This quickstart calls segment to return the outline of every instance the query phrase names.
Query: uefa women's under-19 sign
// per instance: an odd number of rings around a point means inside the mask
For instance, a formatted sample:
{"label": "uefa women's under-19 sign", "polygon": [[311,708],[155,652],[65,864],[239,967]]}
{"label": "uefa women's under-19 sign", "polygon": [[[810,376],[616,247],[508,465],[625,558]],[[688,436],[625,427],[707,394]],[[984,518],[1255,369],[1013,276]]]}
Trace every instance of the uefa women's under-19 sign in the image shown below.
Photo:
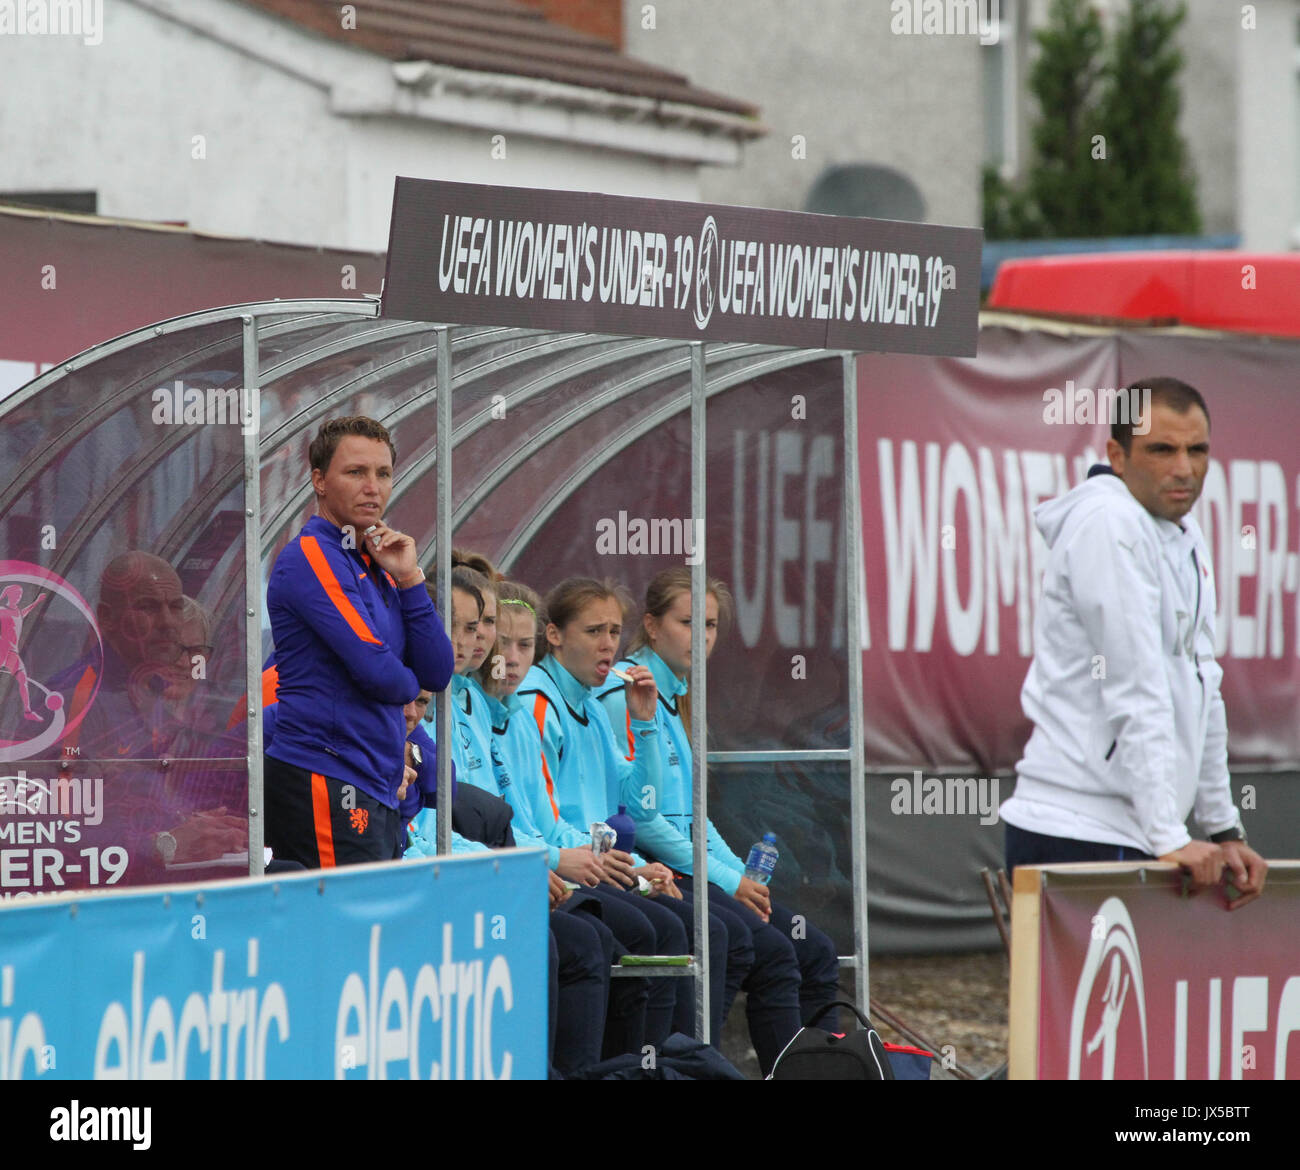
{"label": "uefa women's under-19 sign", "polygon": [[977,343],[981,230],[573,192],[536,190],[397,178],[382,310],[384,317],[452,323],[504,324],[564,331],[756,342],[795,347],[974,356]]}

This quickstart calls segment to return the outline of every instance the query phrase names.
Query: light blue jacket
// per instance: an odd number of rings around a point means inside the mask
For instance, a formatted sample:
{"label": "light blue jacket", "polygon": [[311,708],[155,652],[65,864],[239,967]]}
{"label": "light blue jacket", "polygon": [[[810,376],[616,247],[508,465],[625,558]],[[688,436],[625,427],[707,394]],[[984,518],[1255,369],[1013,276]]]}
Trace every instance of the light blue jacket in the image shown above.
{"label": "light blue jacket", "polygon": [[526,800],[534,824],[540,831],[548,847],[555,849],[554,858],[558,867],[559,850],[591,846],[589,827],[582,828],[572,825],[561,816],[555,792],[552,772],[547,764],[537,720],[546,721],[547,699],[535,693],[522,700],[516,690],[510,721],[507,728],[506,766],[510,772],[512,787],[522,804]]}
{"label": "light blue jacket", "polygon": [[544,794],[544,787],[534,781],[540,777],[541,744],[539,736],[515,693],[499,700],[484,693],[482,706],[489,714],[498,763],[497,779],[501,794],[512,807],[512,830],[518,847],[540,847],[546,849],[549,869],[558,869],[561,845],[552,843],[543,831],[533,805],[534,796]]}
{"label": "light blue jacket", "polygon": [[[692,822],[693,812],[692,751],[689,732],[679,712],[677,699],[688,691],[686,682],[676,677],[656,652],[646,645],[631,654],[624,662],[649,667],[659,690],[656,718],[662,763],[661,801],[657,809],[635,812],[637,845],[650,856],[678,872],[691,875],[693,868]],[[707,822],[708,880],[733,896],[744,873],[744,862],[732,852],[710,821]],[[613,675],[597,693],[613,731],[631,754],[635,749],[635,737],[631,737],[624,684]]]}
{"label": "light blue jacket", "polygon": [[[494,740],[489,722],[485,741],[481,727],[486,718],[486,704],[478,701],[483,692],[476,682],[460,674],[453,676],[450,687],[453,759],[458,782],[469,782],[495,795],[501,795],[495,775],[495,763],[493,757]],[[409,825],[404,858],[436,856],[436,810],[422,808]],[[470,840],[452,830],[452,854],[489,851],[489,846]],[[430,719],[421,726],[432,741],[436,724]],[[426,752],[426,761],[433,755]]]}
{"label": "light blue jacket", "polygon": [[[529,670],[517,692],[521,704],[531,711],[539,733],[542,770],[540,799],[534,799],[533,808],[545,830],[543,812],[548,810],[554,822],[582,828],[581,840],[566,843],[573,845],[590,843],[590,825],[616,813],[618,804],[627,805],[629,812],[659,805],[663,768],[659,752],[645,750],[628,759],[620,751],[602,707],[589,687],[584,686],[555,659],[549,656]],[[646,747],[660,735],[655,721],[631,720],[631,733]]]}

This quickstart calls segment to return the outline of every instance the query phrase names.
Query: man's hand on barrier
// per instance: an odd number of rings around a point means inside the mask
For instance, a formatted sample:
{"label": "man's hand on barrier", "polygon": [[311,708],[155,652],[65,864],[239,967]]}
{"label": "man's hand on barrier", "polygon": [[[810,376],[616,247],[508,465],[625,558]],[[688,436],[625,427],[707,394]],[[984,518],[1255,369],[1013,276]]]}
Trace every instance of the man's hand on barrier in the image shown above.
{"label": "man's hand on barrier", "polygon": [[613,884],[627,889],[636,886],[634,864],[632,856],[625,852],[614,849],[601,855],[600,861],[604,868],[605,880]]}
{"label": "man's hand on barrier", "polygon": [[1224,858],[1224,881],[1237,891],[1238,896],[1227,901],[1227,910],[1234,910],[1254,900],[1262,891],[1268,866],[1266,861],[1243,841],[1227,841],[1220,845]]}
{"label": "man's hand on barrier", "polygon": [[770,901],[770,892],[767,887],[746,877],[742,877],[734,897],[739,902],[758,916],[766,923],[770,921],[771,906]]}
{"label": "man's hand on barrier", "polygon": [[561,849],[557,872],[563,878],[588,888],[597,886],[605,877],[604,868],[589,846]]}
{"label": "man's hand on barrier", "polygon": [[1192,894],[1200,889],[1219,885],[1224,865],[1224,852],[1219,845],[1202,841],[1191,841],[1187,845],[1159,857],[1160,861],[1178,864],[1190,875]]}

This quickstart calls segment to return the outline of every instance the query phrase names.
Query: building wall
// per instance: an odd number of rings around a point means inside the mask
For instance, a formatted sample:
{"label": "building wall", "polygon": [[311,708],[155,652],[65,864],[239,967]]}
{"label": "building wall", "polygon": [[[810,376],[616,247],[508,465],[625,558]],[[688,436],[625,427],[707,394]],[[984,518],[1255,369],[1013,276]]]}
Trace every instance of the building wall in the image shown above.
{"label": "building wall", "polygon": [[[647,121],[624,132],[596,114],[560,114],[521,101],[449,100],[446,119],[414,116],[421,100],[396,90],[389,61],[302,33],[292,26],[230,0],[121,0],[104,6],[103,43],[91,46],[69,36],[0,37],[0,191],[95,190],[102,215],[185,223],[199,230],[296,243],[372,250],[386,247],[394,177],[399,174],[525,186],[560,187],[689,200],[699,198],[696,155],[736,156],[733,142]],[[401,117],[391,112],[395,92],[412,114]],[[165,15],[170,6],[203,32]]]}
{"label": "building wall", "polygon": [[[705,4],[689,0],[624,0],[625,52],[686,74],[697,85],[756,103],[771,134],[745,146],[743,162],[735,168],[709,168],[701,174],[701,193],[707,201],[798,210],[825,166],[867,162],[892,166],[912,179],[924,197],[929,221],[973,226],[981,222],[979,171],[982,163],[981,48],[977,36],[896,36],[891,33],[890,5],[879,0],[820,0],[815,4],[793,4],[786,0],[758,0]],[[806,139],[806,158],[794,158],[796,134]]]}
{"label": "building wall", "polygon": [[[386,249],[395,174],[411,177],[513,186],[597,191],[612,194],[697,201],[701,198],[695,165],[658,160],[583,146],[565,146],[512,131],[445,126],[432,127],[414,120],[397,120],[384,124],[362,119],[349,126],[347,145],[350,163],[339,179],[348,192],[349,218],[357,234],[368,233],[369,243],[357,243],[355,247]],[[504,141],[492,142],[499,133]]]}
{"label": "building wall", "polygon": [[1296,0],[1261,0],[1255,5],[1258,27],[1253,31],[1242,31],[1237,40],[1239,83],[1236,129],[1239,143],[1236,174],[1238,223],[1244,249],[1269,251],[1300,248],[1300,49],[1297,45],[1300,5]]}
{"label": "building wall", "polygon": [[1196,180],[1197,201],[1206,235],[1239,231],[1237,209],[1239,69],[1236,39],[1247,35],[1240,30],[1239,6],[1219,0],[1187,0],[1187,14],[1179,40],[1185,61],[1181,78],[1182,110],[1180,124]]}
{"label": "building wall", "polygon": [[84,188],[97,190],[101,215],[186,222],[200,229],[296,242],[350,243],[343,190],[335,176],[345,140],[342,126],[326,115],[326,92],[128,3],[105,5],[103,42],[95,47],[64,37],[0,38],[0,73],[7,91],[30,95],[19,118],[12,104],[3,129],[5,149],[0,161],[0,190]]}

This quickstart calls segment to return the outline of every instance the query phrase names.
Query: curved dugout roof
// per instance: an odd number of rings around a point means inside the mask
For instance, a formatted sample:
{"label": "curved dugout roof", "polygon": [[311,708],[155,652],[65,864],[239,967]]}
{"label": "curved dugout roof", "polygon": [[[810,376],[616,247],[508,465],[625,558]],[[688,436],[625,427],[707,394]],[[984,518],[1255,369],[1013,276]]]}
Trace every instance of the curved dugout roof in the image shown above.
{"label": "curved dugout roof", "polygon": [[[56,573],[80,561],[115,510],[128,509],[124,537],[179,565],[212,531],[214,517],[242,509],[242,439],[238,425],[150,427],[202,395],[206,422],[224,422],[244,381],[244,322],[256,321],[260,375],[261,555],[266,565],[313,510],[306,451],[322,419],[339,414],[370,414],[390,427],[399,455],[390,514],[397,526],[415,536],[426,564],[434,553],[438,326],[379,319],[377,302],[341,300],[249,304],[191,314],[108,341],[47,372],[0,402],[11,481],[0,493],[0,517],[22,499],[48,498],[59,534]],[[630,444],[690,406],[690,348],[685,342],[489,327],[451,328],[453,371],[453,532],[473,518],[480,545],[508,570],[555,510]],[[707,393],[715,394],[780,369],[827,359],[825,353],[734,343],[707,348]],[[220,587],[204,599],[217,621],[242,597],[242,577],[233,542],[223,551]],[[45,482],[51,474],[60,477],[59,498]],[[81,492],[67,493],[68,476],[81,483]]]}

